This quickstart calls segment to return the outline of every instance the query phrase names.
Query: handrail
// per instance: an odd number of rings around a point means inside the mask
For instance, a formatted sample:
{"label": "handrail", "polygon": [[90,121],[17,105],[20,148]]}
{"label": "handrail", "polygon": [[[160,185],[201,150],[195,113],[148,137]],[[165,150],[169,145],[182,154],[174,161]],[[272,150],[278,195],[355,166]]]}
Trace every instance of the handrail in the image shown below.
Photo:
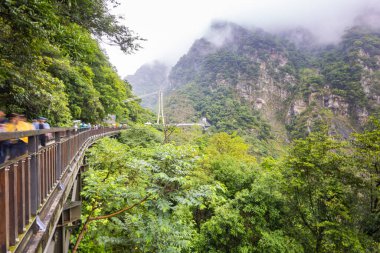
{"label": "handrail", "polygon": [[[51,133],[62,132],[66,131],[73,130],[81,131],[83,129],[77,129],[73,127],[69,128],[60,128],[56,127],[56,128],[47,129],[35,130],[24,131],[8,132],[1,132],[0,135],[0,141],[2,141],[12,139],[16,139],[24,137],[34,136],[44,134]],[[94,129],[96,128],[87,128],[89,129],[83,128],[84,129],[89,130]],[[103,129],[105,128],[101,127],[97,129]],[[120,129],[118,128],[110,128],[113,129]]]}
{"label": "handrail", "polygon": [[[10,247],[18,245],[19,236],[25,234],[26,230],[39,214],[44,211],[46,205],[49,205],[49,199],[62,180],[67,176],[67,171],[77,162],[75,161],[93,141],[101,137],[119,132],[121,128],[102,128],[90,129],[83,131],[76,130],[75,128],[56,128],[21,132],[5,133],[0,133],[0,140],[5,140],[23,137],[28,137],[28,152],[27,154],[0,165],[0,253],[9,251]],[[39,141],[39,135],[47,133],[52,133],[54,137],[53,141],[45,147],[41,147]]]}

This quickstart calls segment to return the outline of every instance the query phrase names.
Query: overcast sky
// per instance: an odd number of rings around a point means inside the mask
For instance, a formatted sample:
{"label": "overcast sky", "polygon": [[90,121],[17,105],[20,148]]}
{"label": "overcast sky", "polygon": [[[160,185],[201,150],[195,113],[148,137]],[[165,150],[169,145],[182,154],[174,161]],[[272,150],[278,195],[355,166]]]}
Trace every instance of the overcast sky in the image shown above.
{"label": "overcast sky", "polygon": [[147,41],[141,43],[144,48],[131,55],[125,55],[116,47],[105,47],[111,61],[123,78],[127,75],[132,74],[143,64],[157,60],[161,60],[169,64],[174,64],[189,48],[195,39],[202,37],[206,32],[211,22],[215,20],[225,20],[235,22],[242,25],[259,27],[269,31],[273,31],[301,26],[311,29],[313,33],[319,37],[322,42],[332,42],[337,40],[345,28],[351,25],[354,17],[366,10],[380,9],[380,0],[119,0],[121,4],[114,12],[124,17],[124,23]]}

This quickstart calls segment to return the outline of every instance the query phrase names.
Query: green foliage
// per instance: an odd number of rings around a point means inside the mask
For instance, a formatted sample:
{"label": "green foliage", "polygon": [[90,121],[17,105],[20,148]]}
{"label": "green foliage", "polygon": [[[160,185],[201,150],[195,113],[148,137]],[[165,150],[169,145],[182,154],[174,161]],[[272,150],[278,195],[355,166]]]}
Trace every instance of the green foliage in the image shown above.
{"label": "green foliage", "polygon": [[133,204],[150,194],[147,200],[129,211],[109,219],[93,222],[80,248],[82,252],[377,252],[379,247],[378,228],[378,204],[379,190],[378,185],[379,121],[374,119],[370,123],[366,132],[355,135],[352,143],[344,142],[332,138],[321,132],[310,134],[307,138],[296,140],[286,156],[278,159],[267,157],[259,164],[249,153],[249,147],[240,136],[219,133],[192,141],[198,146],[159,144],[156,138],[160,135],[151,127],[137,125],[123,133],[119,141],[115,139],[104,139],[94,146],[89,153],[89,169],[84,176],[85,186],[83,190],[85,217],[95,208],[94,215],[102,215],[111,213]]}
{"label": "green foliage", "polygon": [[66,1],[54,1],[58,14],[73,23],[76,23],[88,30],[100,39],[102,39],[111,44],[119,46],[121,50],[127,53],[131,53],[140,48],[139,44],[136,44],[136,41],[143,40],[138,36],[134,35],[133,31],[123,25],[121,25],[118,17],[110,13],[109,6],[115,7],[120,4],[115,0],[68,0]]}
{"label": "green foliage", "polygon": [[350,106],[354,108],[355,106],[359,107],[368,106],[368,99],[364,91],[361,83],[363,78],[367,76],[366,69],[378,69],[377,57],[380,53],[380,40],[379,33],[376,32],[364,27],[355,27],[346,31],[343,37],[343,41],[338,46],[325,50],[322,54],[321,60],[320,62],[322,73],[325,77],[327,82],[338,96],[340,95],[350,101]]}
{"label": "green foliage", "polygon": [[322,109],[318,107],[311,107],[299,115],[298,115],[286,126],[290,137],[293,139],[306,138],[310,133],[315,132],[322,131],[328,127],[333,117],[333,113],[327,109]]}
{"label": "green foliage", "polygon": [[[239,134],[247,134],[255,136],[256,138],[265,140],[271,137],[270,131],[270,127],[261,117],[258,112],[253,110],[245,101],[240,101],[236,99],[236,95],[232,89],[228,87],[218,87],[212,90],[208,86],[201,87],[195,84],[187,84],[180,93],[190,103],[197,113],[194,118],[198,119],[205,116],[212,126],[211,131],[225,131],[231,133],[236,130]],[[176,107],[175,100],[171,99],[169,103],[172,107]]]}
{"label": "green foliage", "polygon": [[315,69],[306,68],[299,70],[299,75],[300,83],[297,87],[297,88],[302,95],[306,98],[313,92],[320,91],[323,86],[325,82],[324,77],[319,74]]}
{"label": "green foliage", "polygon": [[190,128],[183,128],[177,127],[172,133],[170,137],[171,142],[176,144],[177,145],[192,144],[196,145],[203,141],[204,141],[203,134],[204,130],[201,127],[197,126],[193,126]]}
{"label": "green foliage", "polygon": [[[89,169],[85,175],[83,219],[90,214],[94,216],[110,214],[136,203],[148,195],[147,200],[122,214],[92,223],[81,247],[81,252],[319,252],[378,252],[380,248],[379,229],[379,189],[380,125],[377,119],[370,120],[366,131],[351,136],[350,142],[340,140],[338,132],[349,139],[349,134],[344,131],[347,118],[335,116],[331,110],[309,99],[313,96],[338,95],[352,102],[352,110],[364,105],[368,102],[360,83],[366,68],[372,61],[367,61],[361,51],[366,41],[374,46],[363,49],[376,51],[377,40],[371,36],[349,32],[340,45],[324,49],[322,54],[310,57],[306,54],[297,54],[297,49],[263,32],[258,31],[251,33],[241,28],[232,30],[239,43],[230,49],[218,50],[205,40],[197,41],[199,48],[194,47],[174,71],[172,78],[178,78],[178,83],[187,84],[177,89],[171,106],[187,110],[180,120],[196,121],[205,116],[212,126],[204,135],[198,130],[175,130],[162,144],[162,133],[154,128],[142,125],[134,125],[120,135],[119,139],[104,139],[93,147],[89,154]],[[269,126],[249,102],[240,98],[238,86],[250,79],[256,80],[260,65],[250,59],[254,56],[261,60],[272,59],[266,63],[266,72],[273,76],[274,82],[294,78],[297,85],[282,87],[292,94],[292,99],[302,99],[309,105],[305,111],[293,119],[288,127],[292,140],[290,148],[272,158],[267,156],[270,142],[277,142],[271,135]],[[101,94],[110,87],[101,85],[113,79],[108,67],[99,63],[89,47],[87,52],[78,46],[75,50],[76,59],[63,62],[75,66],[74,78],[81,79],[84,71],[95,90]],[[117,108],[117,100],[112,101],[114,94],[104,101],[98,97],[104,111]],[[81,55],[89,56],[84,65],[73,64],[82,60]],[[140,115],[129,107],[126,115]],[[332,124],[336,125],[335,132],[327,128]],[[360,56],[364,66],[354,60]],[[371,78],[375,81],[377,73],[373,71]],[[243,56],[242,52],[250,52],[250,57]],[[209,51],[213,52],[206,57],[203,53]],[[259,154],[258,161],[252,154]]]}
{"label": "green foliage", "polygon": [[72,119],[79,119],[96,124],[101,121],[109,114],[116,114],[119,121],[130,119],[137,122],[141,117],[136,115],[136,111],[142,114],[146,113],[134,103],[126,105],[122,101],[131,96],[130,86],[120,79],[95,40],[90,36],[106,37],[113,43],[119,44],[122,49],[127,52],[134,51],[138,46],[134,42],[140,38],[135,36],[125,27],[120,25],[115,16],[111,15],[107,7],[107,1],[100,0],[94,1],[4,1],[0,3],[0,25],[3,29],[0,33],[0,100],[0,106],[5,107],[7,112],[13,112],[24,113],[30,118],[42,115],[47,116],[52,125],[68,125]]}
{"label": "green foliage", "polygon": [[324,69],[324,73],[327,81],[328,81],[335,93],[342,96],[348,100],[359,106],[365,105],[366,101],[366,97],[362,88],[360,82],[362,67],[358,64],[353,64],[355,63],[348,64],[342,61],[336,60],[336,62],[327,62]]}
{"label": "green foliage", "polygon": [[303,229],[298,229],[295,225],[295,233],[304,238],[304,247],[310,251],[321,252],[364,252],[366,247],[360,241],[362,235],[359,229],[354,226],[354,215],[351,211],[356,203],[351,200],[355,198],[355,188],[359,188],[357,184],[360,180],[357,175],[355,169],[350,166],[348,158],[342,143],[332,139],[322,132],[312,134],[304,140],[296,140],[288,158],[286,162],[288,168],[286,172],[286,177],[288,182],[287,189],[290,194],[289,202],[290,206],[293,211],[293,222],[303,225]]}
{"label": "green foliage", "polygon": [[353,159],[358,169],[358,172],[362,174],[364,186],[361,190],[361,195],[358,201],[363,204],[358,206],[358,210],[362,215],[357,218],[359,221],[363,231],[377,239],[379,243],[380,231],[378,228],[380,227],[380,205],[379,201],[380,197],[380,189],[379,185],[380,179],[380,123],[379,119],[371,118],[368,123],[365,131],[359,134],[355,134],[353,142],[354,150]]}
{"label": "green foliage", "polygon": [[229,155],[238,158],[242,160],[249,160],[254,159],[249,157],[248,153],[249,145],[245,143],[243,139],[239,136],[226,134],[228,133],[221,132],[214,135],[209,139],[209,144],[205,152],[211,157],[216,157],[222,155]]}
{"label": "green foliage", "polygon": [[249,186],[253,181],[253,175],[255,171],[256,159],[252,156],[248,154],[249,145],[246,144],[240,136],[232,136],[225,133],[219,133],[214,135],[209,139],[208,144],[204,151],[205,155],[203,162],[204,166],[210,170],[214,176],[215,179],[221,182],[226,186],[229,195],[233,196],[237,192]]}
{"label": "green foliage", "polygon": [[239,210],[233,208],[228,205],[224,205],[215,209],[216,214],[202,225],[200,233],[200,238],[198,244],[200,245],[197,252],[211,252],[215,253],[230,252],[249,252],[249,234],[246,230],[244,224],[244,220],[242,216],[240,216]]}
{"label": "green foliage", "polygon": [[[148,200],[131,211],[108,220],[96,222],[92,225],[88,236],[97,235],[99,239],[96,244],[108,251],[119,250],[130,252],[176,252],[187,248],[187,252],[191,252],[191,243],[194,239],[195,233],[191,209],[197,207],[203,199],[212,199],[219,186],[214,184],[210,185],[203,183],[199,184],[196,175],[193,171],[197,160],[197,149],[188,146],[178,147],[169,144],[161,146],[149,146],[151,148],[131,147],[112,139],[104,139],[92,149],[89,155],[90,168],[85,177],[85,186],[82,195],[88,202],[84,216],[89,213],[92,207],[96,206],[95,215],[107,214],[132,204],[149,194],[151,194]],[[86,250],[88,242],[91,249],[94,242],[84,241],[82,248]]]}
{"label": "green foliage", "polygon": [[4,82],[0,86],[0,103],[2,107],[6,107],[7,111],[11,111],[19,113],[25,113],[29,116],[46,115],[49,117],[49,122],[53,125],[67,125],[71,119],[71,115],[68,107],[69,103],[68,97],[65,91],[65,84],[61,80],[50,75],[50,73],[45,69],[24,69],[11,64],[1,67],[4,75],[3,78]]}
{"label": "green foliage", "polygon": [[122,143],[127,145],[132,148],[138,147],[142,147],[144,148],[149,147],[156,144],[163,143],[163,134],[154,128],[153,127],[140,124],[135,124],[137,125],[133,125],[127,130],[122,131],[119,137],[119,141]]}
{"label": "green foliage", "polygon": [[202,63],[201,71],[196,82],[200,83],[204,83],[211,84],[218,80],[223,80],[235,86],[238,79],[238,75],[240,75],[243,73],[248,77],[253,79],[257,79],[259,72],[259,65],[251,60],[247,57],[225,50],[221,50],[214,54],[208,55]]}

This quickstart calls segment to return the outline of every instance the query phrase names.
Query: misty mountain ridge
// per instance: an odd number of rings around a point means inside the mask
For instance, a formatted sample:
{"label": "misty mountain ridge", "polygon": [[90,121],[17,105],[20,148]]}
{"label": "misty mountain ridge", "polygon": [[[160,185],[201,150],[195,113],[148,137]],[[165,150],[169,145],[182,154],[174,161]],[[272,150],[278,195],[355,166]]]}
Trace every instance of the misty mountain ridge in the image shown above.
{"label": "misty mountain ridge", "polygon": [[[169,86],[169,82],[168,78],[170,67],[163,63],[158,61],[153,61],[155,62],[145,64],[138,69],[134,75],[130,75],[125,78],[132,86],[135,95],[139,96],[149,94],[156,91],[161,90],[166,90]],[[154,110],[155,106],[157,102],[157,97],[152,95],[147,97],[142,98],[142,106]]]}
{"label": "misty mountain ridge", "polygon": [[[193,121],[206,116],[216,130],[242,132],[249,136],[263,139],[277,137],[283,139],[300,137],[317,128],[322,121],[328,124],[331,133],[347,136],[350,132],[364,124],[368,116],[379,113],[380,101],[380,34],[378,29],[368,26],[356,26],[346,30],[340,42],[334,45],[319,45],[312,32],[302,28],[298,28],[273,34],[257,28],[249,29],[230,22],[215,22],[204,37],[195,41],[189,50],[169,72],[167,91],[168,116],[172,122],[187,120]],[[129,79],[133,86],[133,79]]]}

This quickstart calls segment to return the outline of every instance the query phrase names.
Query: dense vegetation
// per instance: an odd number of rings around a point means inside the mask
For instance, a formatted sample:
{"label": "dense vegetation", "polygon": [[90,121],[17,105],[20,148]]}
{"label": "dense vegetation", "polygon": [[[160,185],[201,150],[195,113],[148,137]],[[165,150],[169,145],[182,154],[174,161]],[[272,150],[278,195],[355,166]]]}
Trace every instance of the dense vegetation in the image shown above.
{"label": "dense vegetation", "polygon": [[352,106],[363,106],[368,102],[361,85],[360,81],[363,76],[363,69],[367,67],[370,68],[375,69],[379,67],[376,58],[380,53],[380,40],[379,33],[368,30],[364,28],[354,27],[346,32],[340,45],[334,48],[330,48],[323,53],[322,72],[326,78],[326,81],[330,84],[332,89],[338,94],[353,102]]}
{"label": "dense vegetation", "polygon": [[[198,122],[201,118],[205,117],[211,126],[208,130],[210,132],[226,132],[232,134],[237,133],[246,139],[252,145],[250,149],[259,154],[266,154],[273,151],[272,144],[273,137],[271,132],[271,128],[267,121],[263,119],[259,112],[253,109],[244,99],[240,99],[238,95],[234,92],[232,88],[223,86],[215,88],[211,90],[206,86],[200,86],[193,83],[182,87],[180,91],[172,94],[167,104],[167,115],[170,121],[177,122],[181,119],[186,122]],[[190,104],[190,110],[188,107],[180,108],[184,104]],[[189,117],[185,117],[189,114]]]}
{"label": "dense vegetation", "polygon": [[[205,116],[212,125],[207,133],[197,130],[180,131],[164,127],[163,131],[143,125],[133,125],[116,139],[106,138],[98,142],[88,153],[89,167],[84,177],[82,222],[72,239],[75,251],[79,245],[80,252],[366,252],[380,252],[380,121],[374,118],[369,120],[363,132],[352,134],[348,132],[342,138],[331,129],[349,121],[346,114],[354,121],[360,111],[376,115],[379,111],[379,104],[373,102],[380,97],[380,36],[378,32],[357,28],[348,30],[340,44],[324,48],[300,50],[284,38],[268,34],[260,30],[251,31],[229,23],[231,33],[224,46],[217,47],[205,39],[198,40],[187,55],[183,57],[172,71],[170,78],[176,90],[170,101],[169,117],[195,121]],[[110,114],[115,114],[119,121],[142,122],[148,114],[135,102],[123,103],[125,99],[132,96],[129,84],[119,78],[98,44],[99,40],[119,46],[126,53],[136,50],[140,39],[109,13],[108,5],[118,4],[113,0],[46,0],[0,1],[0,110],[25,114],[30,118],[40,115],[48,117],[52,125],[69,125],[73,118],[97,124]],[[290,106],[296,99],[307,104],[306,109],[287,121],[288,138],[293,142],[280,153],[269,146],[281,141],[274,132],[276,119],[284,124]],[[349,103],[349,112],[339,114],[323,104],[332,97]],[[265,97],[268,107],[260,111],[257,103],[260,97]],[[214,28],[223,30],[226,24],[217,24]],[[322,97],[322,103],[318,104],[314,97]]]}
{"label": "dense vegetation", "polygon": [[121,49],[127,53],[138,49],[138,43],[139,37],[134,35],[128,28],[120,24],[117,18],[109,13],[108,6],[117,2],[102,0],[51,1],[46,0],[40,1],[1,1],[0,6],[0,108],[8,112],[24,113],[30,118],[42,115],[49,118],[52,125],[67,125],[73,119],[80,119],[90,123],[100,122],[109,114],[117,115],[119,121],[130,119],[136,120],[143,115],[142,110],[137,103],[126,103],[121,102],[132,95],[129,84],[120,79],[99,46],[94,37],[111,44],[119,45]]}
{"label": "dense vegetation", "polygon": [[[252,134],[256,133],[259,139],[265,139],[270,138],[269,126],[262,121],[257,111],[252,110],[249,106],[240,101],[237,95],[234,96],[234,93],[232,89],[228,87],[217,87],[212,91],[205,87],[201,87],[191,84],[186,86],[183,92],[197,113],[194,116],[193,120],[199,119],[205,116],[212,126],[214,128],[218,131],[238,131],[241,133],[248,131]],[[175,111],[175,107],[178,103],[169,104],[169,108],[173,107],[171,111]],[[174,115],[168,115],[174,118]]]}
{"label": "dense vegetation", "polygon": [[[307,138],[295,140],[286,154],[278,158],[266,157],[257,158],[250,154],[249,147],[240,136],[223,133],[209,135],[195,134],[191,140],[182,133],[177,132],[170,143],[162,144],[162,135],[151,127],[137,126],[121,134],[120,139],[104,139],[91,149],[89,157],[89,169],[85,174],[83,194],[85,206],[84,221],[90,216],[93,221],[87,225],[88,231],[79,248],[82,252],[376,252],[380,250],[379,190],[380,121],[373,119],[363,133],[353,135],[350,142],[330,137],[322,127],[320,132],[312,133]],[[131,208],[108,219],[95,219],[116,212],[126,207]],[[180,143],[181,136],[186,138],[186,144]]]}

